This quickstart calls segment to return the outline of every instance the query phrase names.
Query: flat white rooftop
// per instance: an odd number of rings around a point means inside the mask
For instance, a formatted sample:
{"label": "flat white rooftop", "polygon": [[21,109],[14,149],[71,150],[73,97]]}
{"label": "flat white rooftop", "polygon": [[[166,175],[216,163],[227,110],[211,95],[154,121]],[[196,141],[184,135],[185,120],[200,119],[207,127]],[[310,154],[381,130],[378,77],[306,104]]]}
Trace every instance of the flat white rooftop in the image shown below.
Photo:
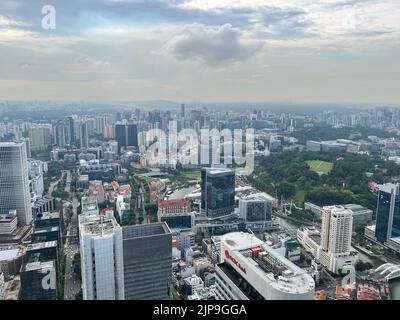
{"label": "flat white rooftop", "polygon": [[0,251],[0,261],[12,260],[13,259],[19,256],[20,249],[16,248],[17,249],[1,250]]}

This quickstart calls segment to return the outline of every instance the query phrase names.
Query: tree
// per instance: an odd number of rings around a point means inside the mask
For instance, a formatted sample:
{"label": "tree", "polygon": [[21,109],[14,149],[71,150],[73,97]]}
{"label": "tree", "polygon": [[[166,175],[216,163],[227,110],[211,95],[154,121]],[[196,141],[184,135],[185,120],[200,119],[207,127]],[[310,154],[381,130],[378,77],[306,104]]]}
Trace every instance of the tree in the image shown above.
{"label": "tree", "polygon": [[283,196],[286,198],[293,197],[296,191],[295,185],[287,182],[283,182],[279,184],[277,189],[278,195],[279,196]]}

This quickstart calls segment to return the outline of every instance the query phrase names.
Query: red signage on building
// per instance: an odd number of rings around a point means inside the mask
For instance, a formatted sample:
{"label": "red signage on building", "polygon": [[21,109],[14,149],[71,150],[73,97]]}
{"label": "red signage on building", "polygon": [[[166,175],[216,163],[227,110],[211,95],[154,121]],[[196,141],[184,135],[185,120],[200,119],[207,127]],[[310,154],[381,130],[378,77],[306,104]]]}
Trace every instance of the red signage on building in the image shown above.
{"label": "red signage on building", "polygon": [[242,272],[246,274],[246,269],[243,267],[241,265],[233,256],[231,256],[228,250],[225,250],[225,255],[226,259],[228,259],[232,261]]}

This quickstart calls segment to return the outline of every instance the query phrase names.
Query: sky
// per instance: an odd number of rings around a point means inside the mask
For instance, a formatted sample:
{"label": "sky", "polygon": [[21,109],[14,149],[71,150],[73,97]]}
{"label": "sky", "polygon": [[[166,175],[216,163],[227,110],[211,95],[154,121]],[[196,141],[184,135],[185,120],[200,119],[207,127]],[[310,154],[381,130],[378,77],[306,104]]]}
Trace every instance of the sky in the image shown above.
{"label": "sky", "polygon": [[[400,100],[400,1],[396,0],[67,0],[0,0],[0,100],[56,100],[103,101],[166,100],[177,101],[250,102],[257,101],[379,103],[398,104]],[[55,29],[43,29],[42,24],[42,7],[51,4],[56,10]]]}

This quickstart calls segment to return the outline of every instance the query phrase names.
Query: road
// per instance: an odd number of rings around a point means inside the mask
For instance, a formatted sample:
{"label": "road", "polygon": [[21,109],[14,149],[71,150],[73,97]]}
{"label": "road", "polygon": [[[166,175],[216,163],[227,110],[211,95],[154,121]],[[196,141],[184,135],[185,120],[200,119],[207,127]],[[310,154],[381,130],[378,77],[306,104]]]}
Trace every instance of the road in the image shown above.
{"label": "road", "polygon": [[61,179],[55,180],[57,181],[51,183],[48,190],[47,194],[48,194],[50,197],[52,193],[57,185],[62,179],[65,173],[63,170],[61,177],[59,178]]}
{"label": "road", "polygon": [[[64,289],[64,300],[74,300],[76,295],[80,290],[81,286],[81,282],[73,270],[73,262],[75,254],[79,252],[79,246],[77,234],[78,226],[78,219],[77,214],[78,200],[75,194],[72,194],[73,213],[70,224],[67,227],[67,237],[65,241],[64,248],[64,252],[66,256],[65,276]],[[67,175],[66,191],[70,192],[71,182],[71,175],[68,170]]]}

